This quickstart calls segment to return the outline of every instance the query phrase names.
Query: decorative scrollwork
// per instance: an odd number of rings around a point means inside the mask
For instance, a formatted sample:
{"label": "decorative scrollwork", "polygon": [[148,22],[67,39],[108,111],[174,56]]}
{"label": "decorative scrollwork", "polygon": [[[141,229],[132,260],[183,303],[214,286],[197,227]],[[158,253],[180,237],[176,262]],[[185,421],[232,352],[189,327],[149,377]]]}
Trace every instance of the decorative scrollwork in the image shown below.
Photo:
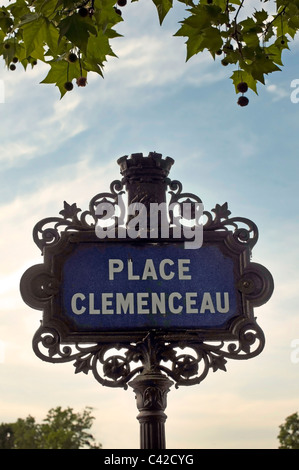
{"label": "decorative scrollwork", "polygon": [[186,225],[190,227],[194,226],[199,224],[199,220],[202,214],[202,200],[196,195],[192,193],[181,192],[183,191],[182,183],[178,180],[174,180],[169,182],[169,189],[168,193],[170,194],[169,209],[168,213],[169,213],[170,224],[172,224],[174,219],[174,212],[176,207],[180,208],[179,209],[179,216],[177,219],[182,226]]}
{"label": "decorative scrollwork", "polygon": [[[102,203],[111,204],[114,208],[114,213],[109,221],[109,227],[112,231],[118,226],[125,225],[129,219],[128,210],[122,198],[125,193],[124,184],[129,178],[125,177],[123,181],[115,180],[110,185],[110,192],[102,192],[96,195],[90,200],[89,209],[79,214],[81,210],[75,203],[71,204],[64,202],[64,208],[58,213],[63,217],[52,217],[43,219],[36,224],[33,231],[33,238],[38,247],[42,250],[46,246],[54,244],[60,240],[62,231],[90,231],[95,230],[96,224],[102,218],[97,213],[97,206]],[[231,213],[226,202],[222,205],[218,204],[210,212],[202,210],[202,201],[200,197],[190,192],[183,192],[182,182],[175,180],[164,179],[169,189],[170,198],[167,211],[169,222],[169,228],[173,227],[175,207],[180,211],[175,220],[182,226],[193,227],[200,224],[199,220],[202,215],[207,219],[202,224],[204,231],[233,230],[233,241],[241,244],[245,244],[252,248],[258,240],[258,230],[256,224],[246,218],[230,217]],[[130,203],[138,202],[148,206],[150,202],[155,201],[155,191],[150,195],[147,187],[143,193],[140,185],[133,190],[131,181],[130,192]],[[153,159],[151,154],[151,159],[157,164],[162,159]],[[125,160],[126,164],[131,160]]]}
{"label": "decorative scrollwork", "polygon": [[[251,248],[255,245],[258,239],[258,229],[255,223],[246,218],[236,217],[230,218],[231,212],[228,208],[228,203],[221,204],[223,205],[218,204],[210,211],[203,211],[203,215],[206,219],[203,223],[203,230],[209,231],[224,230],[233,230],[233,238],[237,243],[246,244]],[[183,214],[183,204],[188,203],[190,210],[190,214],[188,222],[189,223],[191,219],[191,226],[198,223],[198,214],[196,214],[196,210],[202,202],[199,197],[191,193],[187,193],[183,192],[183,188],[181,182],[173,179],[169,184],[170,189],[169,193],[171,197],[169,205],[170,208],[178,204],[181,209],[181,214]],[[172,223],[173,217],[172,210],[169,213],[170,220]],[[184,226],[184,220],[182,216],[180,223]],[[210,213],[213,212],[214,216]]]}
{"label": "decorative scrollwork", "polygon": [[[36,355],[44,361],[55,363],[72,362],[76,373],[92,374],[101,385],[127,388],[131,380],[137,375],[167,375],[178,387],[201,383],[210,371],[225,370],[228,359],[243,360],[254,357],[262,351],[265,342],[263,333],[255,321],[253,307],[261,305],[269,299],[273,290],[273,280],[267,269],[250,261],[250,252],[258,238],[258,228],[250,219],[232,217],[227,203],[217,205],[210,211],[200,211],[205,243],[221,243],[221,253],[232,257],[236,266],[234,287],[236,294],[236,308],[225,326],[218,329],[201,327],[187,330],[173,328],[137,330],[109,331],[107,340],[106,331],[77,331],[75,325],[62,315],[60,292],[63,277],[62,266],[72,249],[77,249],[75,242],[94,242],[94,234],[97,224],[105,213],[99,213],[99,204],[110,204],[115,209],[109,227],[116,228],[114,240],[124,240],[120,235],[120,227],[129,223],[128,209],[124,203],[123,196],[127,192],[127,204],[142,203],[147,207],[153,202],[164,203],[168,197],[166,209],[170,229],[174,222],[174,208],[180,207],[179,224],[195,228],[199,221],[198,206],[203,204],[199,196],[183,191],[182,184],[176,180],[171,181],[168,176],[173,160],[168,157],[163,160],[161,155],[154,152],[145,157],[141,154],[134,154],[129,158],[125,156],[118,160],[123,178],[112,182],[109,191],[99,193],[90,200],[88,210],[83,212],[76,205],[65,202],[59,217],[46,218],[37,223],[33,231],[34,241],[44,254],[46,263],[34,266],[25,272],[21,281],[21,293],[27,305],[44,311],[43,323],[33,337],[33,348]],[[149,387],[151,400],[161,401]],[[187,202],[190,214],[184,213],[183,208]],[[162,240],[158,235],[153,244]]]}
{"label": "decorative scrollwork", "polygon": [[54,244],[60,240],[62,231],[87,231],[94,230],[97,222],[99,218],[96,214],[96,207],[102,202],[108,201],[116,206],[119,197],[124,193],[123,188],[123,184],[118,180],[114,180],[110,186],[110,192],[103,192],[98,194],[92,198],[89,204],[89,210],[83,211],[79,218],[78,214],[82,211],[77,207],[76,203],[69,204],[64,200],[64,208],[59,213],[63,217],[52,217],[43,219],[36,224],[33,230],[33,239],[37,246],[43,251],[43,248],[48,245]]}
{"label": "decorative scrollwork", "polygon": [[[87,374],[91,371],[98,382],[103,385],[113,387],[122,387],[126,389],[130,380],[140,372],[153,373],[164,373],[174,380],[176,387],[198,384],[204,380],[211,369],[214,373],[218,370],[226,371],[226,364],[228,359],[246,360],[253,357],[260,353],[264,346],[264,336],[262,331],[255,323],[242,320],[237,322],[234,328],[236,340],[227,342],[223,341],[214,342],[194,341],[166,341],[157,333],[152,331],[141,341],[135,343],[127,342],[116,344],[105,344],[61,346],[58,333],[53,329],[40,327],[33,338],[33,348],[37,356],[45,361],[58,363],[65,362],[74,362],[75,373],[83,373]],[[182,352],[188,347],[188,353]],[[121,352],[116,354],[116,350]]]}
{"label": "decorative scrollwork", "polygon": [[[228,208],[228,204],[227,202],[222,205],[216,204],[215,208],[213,208],[211,212],[214,212],[214,217],[210,212],[206,211],[203,213],[206,218],[206,222],[204,223],[203,230],[211,231],[224,230],[228,230],[233,228],[233,237],[236,242],[242,244],[246,244],[252,249],[256,243],[258,239],[258,229],[255,223],[249,219],[241,217],[236,217],[230,218],[231,212]],[[244,225],[239,228],[239,224]]]}

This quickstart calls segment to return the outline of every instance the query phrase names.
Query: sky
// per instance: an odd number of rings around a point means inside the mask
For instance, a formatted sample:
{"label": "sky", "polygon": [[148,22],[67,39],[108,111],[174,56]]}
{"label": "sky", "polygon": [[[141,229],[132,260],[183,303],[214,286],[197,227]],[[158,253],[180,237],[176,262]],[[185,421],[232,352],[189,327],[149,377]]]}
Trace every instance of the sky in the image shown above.
{"label": "sky", "polygon": [[166,430],[166,444],[168,449],[274,449],[278,447],[277,434],[285,418],[299,410],[299,326],[298,303],[299,296],[298,143],[299,108],[292,82],[299,79],[299,45],[296,39],[291,50],[284,53],[284,69],[268,77],[265,86],[258,85],[258,95],[248,92],[249,106],[240,108],[230,77],[233,69],[222,65],[203,52],[186,63],[184,38],[173,37],[183,12],[182,5],[177,2],[161,28],[153,3],[144,0],[127,5],[123,11],[124,22],[117,28],[125,37],[113,40],[113,48],[118,57],[108,61],[104,78],[91,74],[85,88],[75,88],[60,101],[59,90],[53,85],[40,84],[47,72],[47,67],[40,64],[34,70],[9,72],[0,65],[2,96],[0,107],[0,170],[1,174],[0,197],[0,293],[0,422],[10,422],[32,415],[39,423],[53,406],[71,407],[78,413],[88,406],[93,408],[94,424],[91,432],[104,449],[139,449],[138,412],[133,391],[103,387],[90,375],[74,374],[73,364],[49,364],[36,357],[32,349],[32,338],[40,323],[43,313],[24,304],[19,292],[20,278],[28,267],[43,262],[40,253],[32,238],[32,228],[44,217],[58,216],[64,200],[86,211],[90,199],[99,192],[109,190],[110,182],[120,177],[117,159],[125,155],[155,151],[175,160],[169,177],[182,181],[184,190],[201,197],[207,211],[227,201],[233,216],[248,217],[259,227],[259,240],[253,251],[253,261],[262,264],[273,274],[275,289],[270,301],[254,311],[266,338],[265,348],[260,355],[247,361],[228,361],[226,371],[211,372],[200,385],[170,389],[168,396]]}

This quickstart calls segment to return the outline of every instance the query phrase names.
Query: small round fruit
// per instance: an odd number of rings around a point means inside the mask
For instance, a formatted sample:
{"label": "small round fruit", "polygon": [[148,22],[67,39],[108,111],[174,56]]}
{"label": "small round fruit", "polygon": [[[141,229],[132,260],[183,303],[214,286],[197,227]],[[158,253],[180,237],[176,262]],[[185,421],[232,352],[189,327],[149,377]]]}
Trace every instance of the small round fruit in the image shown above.
{"label": "small round fruit", "polygon": [[122,16],[122,14],[121,10],[117,9],[119,8],[114,7],[115,12],[119,15]]}
{"label": "small round fruit", "polygon": [[227,53],[234,50],[234,48],[232,44],[228,43],[226,43],[223,48],[223,51]]}
{"label": "small round fruit", "polygon": [[242,93],[246,93],[248,89],[248,86],[246,82],[240,82],[237,86],[237,90]]}
{"label": "small round fruit", "polygon": [[10,64],[9,69],[10,67],[11,72],[12,71],[16,70],[16,66],[14,64]]}
{"label": "small round fruit", "polygon": [[71,91],[73,89],[73,85],[72,82],[69,81],[64,84],[64,88],[68,91]]}
{"label": "small round fruit", "polygon": [[17,57],[13,57],[12,61],[13,63],[17,63],[19,59]]}
{"label": "small round fruit", "polygon": [[74,53],[69,53],[67,60],[72,63],[76,62],[77,58],[77,55]]}
{"label": "small round fruit", "polygon": [[117,2],[118,6],[123,7],[127,4],[127,0],[118,0]]}
{"label": "small round fruit", "polygon": [[218,49],[220,50],[216,51],[216,55],[220,55],[218,56],[222,55],[222,51],[223,53],[222,49]]}
{"label": "small round fruit", "polygon": [[225,59],[224,58],[221,62],[223,66],[227,66],[229,62]]}
{"label": "small round fruit", "polygon": [[4,46],[5,49],[9,49],[10,48],[10,44],[8,43],[7,42]]}
{"label": "small round fruit", "polygon": [[81,17],[86,17],[88,14],[88,10],[84,7],[80,7],[82,8],[79,8],[78,12]]}
{"label": "small round fruit", "polygon": [[37,65],[37,60],[34,59],[31,63],[32,67],[33,66]]}
{"label": "small round fruit", "polygon": [[247,106],[249,102],[249,100],[246,96],[243,96],[239,97],[239,98],[237,102],[238,105],[242,107]]}
{"label": "small round fruit", "polygon": [[87,78],[85,77],[81,77],[77,78],[76,82],[79,87],[85,87],[87,83]]}

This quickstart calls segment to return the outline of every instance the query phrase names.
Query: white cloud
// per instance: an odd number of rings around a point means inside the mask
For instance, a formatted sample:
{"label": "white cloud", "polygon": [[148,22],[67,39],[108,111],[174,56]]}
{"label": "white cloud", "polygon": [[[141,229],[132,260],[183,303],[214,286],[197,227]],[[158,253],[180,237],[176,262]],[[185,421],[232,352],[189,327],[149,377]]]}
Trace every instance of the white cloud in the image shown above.
{"label": "white cloud", "polygon": [[[46,89],[39,89],[42,85],[34,85],[29,72],[28,80],[24,83],[18,85],[16,82],[10,83],[9,87],[6,86],[6,98],[4,103],[0,105],[0,112],[4,113],[7,118],[2,120],[2,136],[0,160],[3,169],[23,165],[26,160],[30,160],[55,151],[62,143],[77,135],[82,132],[87,128],[87,124],[78,111],[83,98],[80,94],[74,94],[71,96],[66,96],[63,101],[59,100],[58,96],[54,97],[53,90],[48,89],[49,94],[46,93]],[[41,106],[36,105],[36,101],[32,107],[26,108],[20,105],[23,101],[22,94],[27,94],[32,100],[41,100]],[[27,104],[29,99],[24,99]],[[46,103],[44,100],[46,95]]]}
{"label": "white cloud", "polygon": [[290,90],[287,90],[274,84],[271,84],[266,86],[266,90],[273,96],[273,100],[276,101],[286,98],[290,98],[290,94],[291,94]]}
{"label": "white cloud", "polygon": [[156,87],[167,86],[179,86],[188,83],[194,86],[201,86],[209,84],[222,79],[226,72],[223,68],[217,67],[208,51],[193,57],[186,64],[185,57],[186,53],[185,46],[180,39],[171,37],[168,32],[163,32],[157,38],[146,34],[141,34],[139,38],[124,39],[124,42],[119,44],[118,49],[118,59],[114,59],[108,62],[105,74],[106,78],[116,83],[118,82],[120,91],[125,88],[130,88],[141,87],[149,84]]}
{"label": "white cloud", "polygon": [[11,142],[5,142],[1,145],[0,162],[1,160],[2,169],[3,171],[3,166],[7,167],[11,167],[19,164],[34,157],[38,150],[38,146],[30,144],[30,142],[26,143],[22,143],[15,141]]}

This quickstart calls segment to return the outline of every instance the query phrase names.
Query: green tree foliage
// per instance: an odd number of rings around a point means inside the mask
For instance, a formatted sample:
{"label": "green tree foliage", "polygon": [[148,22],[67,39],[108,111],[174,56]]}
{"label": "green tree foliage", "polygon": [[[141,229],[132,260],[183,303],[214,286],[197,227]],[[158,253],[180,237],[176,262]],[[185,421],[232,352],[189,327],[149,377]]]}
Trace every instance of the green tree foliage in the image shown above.
{"label": "green tree foliage", "polygon": [[13,434],[12,425],[11,425],[4,423],[0,424],[0,449],[12,449],[13,447]]}
{"label": "green tree foliage", "polygon": [[278,437],[280,444],[279,449],[299,449],[299,416],[297,411],[285,419],[285,423],[279,426],[280,430]]}
{"label": "green tree foliage", "polygon": [[[115,38],[121,35],[114,29],[122,19],[123,7],[129,8],[126,0],[16,0],[0,8],[0,52],[10,70],[15,70],[19,61],[26,70],[28,65],[35,66],[40,61],[47,63],[51,70],[41,83],[54,83],[59,89],[62,96],[73,88],[73,80],[80,86],[86,86],[88,72],[94,72],[102,76],[104,64],[109,56],[115,56],[110,43]],[[180,21],[180,28],[174,35],[186,37],[187,59],[207,49],[215,60],[219,59],[224,67],[232,63],[236,68],[231,77],[237,93],[242,93],[243,105],[247,104],[243,90],[251,89],[257,93],[257,82],[265,84],[265,75],[279,70],[282,65],[282,52],[289,47],[289,43],[294,37],[299,28],[299,0],[259,0],[255,9],[250,0],[177,0],[186,6],[186,17]],[[170,10],[178,4],[173,0],[153,0],[161,24]]]}
{"label": "green tree foliage", "polygon": [[91,416],[91,409],[86,407],[82,413],[74,413],[72,408],[67,407],[64,411],[60,406],[55,408],[50,409],[46,417],[41,424],[36,423],[35,418],[29,416],[24,419],[19,418],[15,423],[7,424],[3,422],[0,426],[0,449],[78,449],[87,448],[100,449],[101,445],[97,445],[92,435],[88,432],[93,424],[94,417]]}

